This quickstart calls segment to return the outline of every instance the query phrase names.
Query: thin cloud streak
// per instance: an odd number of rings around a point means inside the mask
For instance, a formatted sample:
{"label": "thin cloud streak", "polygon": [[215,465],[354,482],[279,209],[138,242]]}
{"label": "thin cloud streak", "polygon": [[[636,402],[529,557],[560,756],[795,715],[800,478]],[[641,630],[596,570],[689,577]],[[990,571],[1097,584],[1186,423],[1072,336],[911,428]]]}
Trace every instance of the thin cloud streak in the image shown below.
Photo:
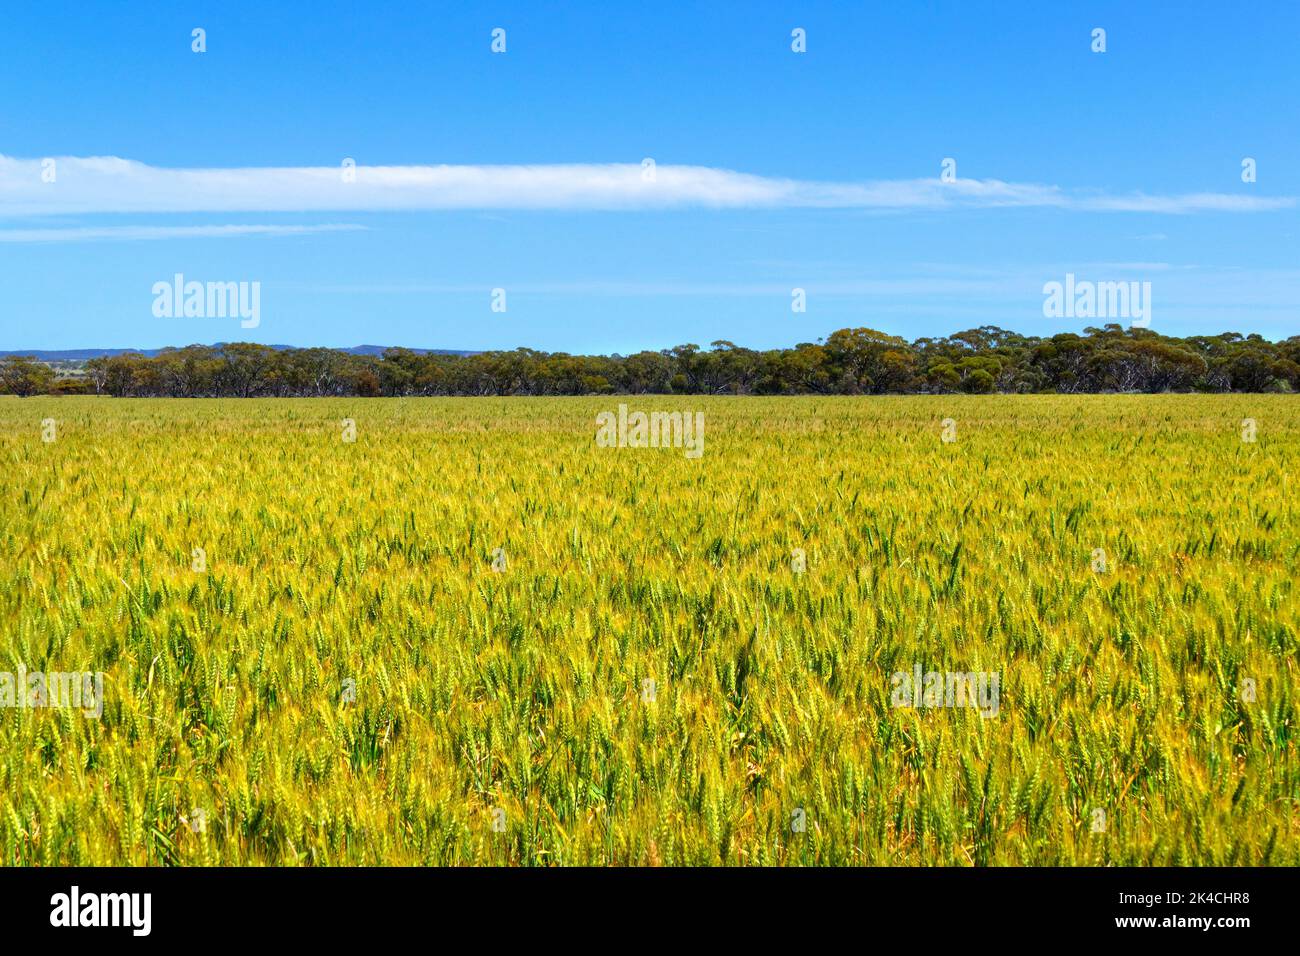
{"label": "thin cloud streak", "polygon": [[284,236],[339,232],[366,231],[369,227],[356,224],[286,225],[229,225],[175,226],[128,226],[70,227],[0,230],[0,243],[98,242],[103,241],[146,241],[194,238],[232,238],[257,235]]}
{"label": "thin cloud streak", "polygon": [[1051,185],[1012,183],[991,179],[960,179],[946,184],[937,178],[836,183],[767,177],[703,166],[659,165],[651,171],[635,164],[357,166],[346,170],[342,167],[191,168],[168,169],[114,157],[55,157],[53,182],[42,181],[43,160],[0,157],[0,216],[137,213],[479,210],[647,210],[688,208],[743,209],[807,208],[881,210],[935,210],[1010,208],[1053,208],[1078,211],[1183,214],[1202,212],[1261,212],[1295,207],[1296,198],[1207,193],[1163,196],[1070,191]]}
{"label": "thin cloud streak", "polygon": [[[925,298],[942,301],[944,309],[966,302],[1003,303],[1041,310],[1045,282],[1062,280],[1067,271],[1090,281],[1111,281],[1124,272],[1139,280],[1150,278],[1161,306],[1232,308],[1239,305],[1295,310],[1300,306],[1296,293],[1300,269],[1234,269],[1135,262],[1123,263],[1094,262],[1073,264],[1045,263],[1029,267],[979,270],[978,275],[957,266],[947,270],[909,268],[894,276],[812,277],[799,281],[696,281],[669,279],[646,281],[631,279],[575,279],[567,281],[508,280],[506,287],[516,296],[542,296],[632,298],[670,297],[767,299],[787,307],[793,286],[804,288],[811,303],[822,298],[871,300],[872,309],[884,300]],[[415,296],[438,295],[486,296],[496,280],[483,282],[429,281],[353,283],[292,284],[292,291],[311,295]],[[917,305],[920,310],[934,310],[934,301]]]}

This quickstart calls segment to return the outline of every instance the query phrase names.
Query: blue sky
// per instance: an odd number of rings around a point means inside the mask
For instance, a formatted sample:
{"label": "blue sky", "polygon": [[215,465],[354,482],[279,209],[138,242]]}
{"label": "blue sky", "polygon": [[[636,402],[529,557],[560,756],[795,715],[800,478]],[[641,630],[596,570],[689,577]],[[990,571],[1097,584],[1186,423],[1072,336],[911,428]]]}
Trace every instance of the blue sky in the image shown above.
{"label": "blue sky", "polygon": [[[623,352],[724,339],[759,348],[813,341],[842,326],[867,326],[915,339],[990,323],[1038,335],[1100,323],[1043,317],[1043,284],[1065,278],[1151,282],[1151,328],[1171,334],[1257,331],[1273,339],[1300,333],[1300,5],[1293,3],[789,3],[174,3],[12,4],[0,23],[0,349],[154,346],[237,340],[304,345],[394,344],[465,349],[528,347],[576,352]],[[245,330],[232,318],[155,318],[151,286],[179,273],[188,280],[261,282],[261,325]],[[347,156],[359,165],[350,187],[336,174]],[[939,183],[943,159],[955,158],[957,183]],[[1242,158],[1256,160],[1258,182],[1242,183]],[[791,51],[793,28],[806,29],[807,53]],[[506,53],[491,52],[492,29],[506,29]],[[1106,53],[1091,52],[1093,28],[1106,29]],[[794,287],[806,289],[807,312],[791,312]],[[191,51],[193,28],[206,30],[207,52]],[[493,288],[506,289],[507,311],[490,309]],[[55,159],[56,181],[41,182],[42,159]],[[656,180],[639,175],[645,157],[656,161]]]}

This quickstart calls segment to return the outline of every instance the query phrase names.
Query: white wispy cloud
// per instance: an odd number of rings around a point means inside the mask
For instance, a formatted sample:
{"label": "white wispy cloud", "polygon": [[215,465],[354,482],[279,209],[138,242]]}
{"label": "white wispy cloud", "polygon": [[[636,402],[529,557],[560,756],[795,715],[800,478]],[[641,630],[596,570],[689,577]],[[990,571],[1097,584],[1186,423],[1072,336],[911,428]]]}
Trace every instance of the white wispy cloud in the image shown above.
{"label": "white wispy cloud", "polygon": [[280,236],[363,230],[369,228],[358,224],[289,225],[235,224],[234,225],[66,227],[23,229],[0,229],[0,243],[24,243],[167,240],[189,238],[231,238],[255,235]]}
{"label": "white wispy cloud", "polygon": [[[55,157],[51,168],[41,160],[0,156],[0,216],[113,213],[376,211],[421,210],[622,210],[692,208],[829,208],[879,210],[938,210],[968,208],[1043,207],[1090,211],[1182,214],[1198,212],[1256,212],[1295,207],[1296,198],[1210,193],[1173,195],[1123,194],[1065,190],[1057,186],[973,179],[944,183],[937,178],[849,182],[824,182],[761,176],[724,169],[683,165],[658,165],[650,177],[640,164],[356,166],[350,182],[341,167],[162,168],[116,157]],[[43,181],[43,170],[53,169],[53,182]]]}

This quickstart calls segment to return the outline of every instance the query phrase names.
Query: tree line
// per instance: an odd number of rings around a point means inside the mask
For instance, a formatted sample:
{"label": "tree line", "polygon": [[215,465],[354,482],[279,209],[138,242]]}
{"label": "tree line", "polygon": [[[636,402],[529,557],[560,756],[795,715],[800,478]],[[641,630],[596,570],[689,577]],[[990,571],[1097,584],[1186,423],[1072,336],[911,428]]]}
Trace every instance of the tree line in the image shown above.
{"label": "tree line", "polygon": [[386,396],[460,396],[640,394],[806,394],[1204,392],[1291,392],[1300,390],[1300,335],[1275,343],[1253,333],[1173,338],[1150,330],[1111,325],[1041,338],[985,326],[940,338],[904,339],[867,328],[840,329],[821,341],[759,352],[719,339],[705,349],[693,344],[629,355],[588,356],[520,349],[459,355],[390,348],[381,355],[358,355],[326,348],[278,349],[247,343],[167,349],[154,356],[130,353],[88,360],[74,374],[57,376],[49,366],[24,356],[0,359],[0,391],[11,394],[104,394],[121,397]]}

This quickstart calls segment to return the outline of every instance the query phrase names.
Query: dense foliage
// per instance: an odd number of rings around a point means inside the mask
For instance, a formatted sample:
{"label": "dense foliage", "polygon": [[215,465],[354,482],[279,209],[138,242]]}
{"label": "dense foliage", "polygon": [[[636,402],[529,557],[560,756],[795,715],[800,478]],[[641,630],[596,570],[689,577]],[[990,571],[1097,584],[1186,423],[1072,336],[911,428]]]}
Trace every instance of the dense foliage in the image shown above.
{"label": "dense foliage", "polygon": [[991,326],[912,342],[866,328],[837,330],[822,342],[760,352],[717,340],[706,351],[693,344],[623,356],[580,356],[527,349],[466,355],[426,354],[396,347],[377,357],[321,348],[279,350],[247,343],[169,349],[154,357],[132,354],[89,360],[80,375],[53,380],[31,360],[14,358],[0,363],[0,391],[19,395],[46,392],[151,397],[553,395],[622,394],[814,394],[1106,392],[1286,392],[1300,390],[1300,335],[1275,344],[1258,335],[1225,334],[1176,338],[1114,325],[1044,338],[1025,336]]}

